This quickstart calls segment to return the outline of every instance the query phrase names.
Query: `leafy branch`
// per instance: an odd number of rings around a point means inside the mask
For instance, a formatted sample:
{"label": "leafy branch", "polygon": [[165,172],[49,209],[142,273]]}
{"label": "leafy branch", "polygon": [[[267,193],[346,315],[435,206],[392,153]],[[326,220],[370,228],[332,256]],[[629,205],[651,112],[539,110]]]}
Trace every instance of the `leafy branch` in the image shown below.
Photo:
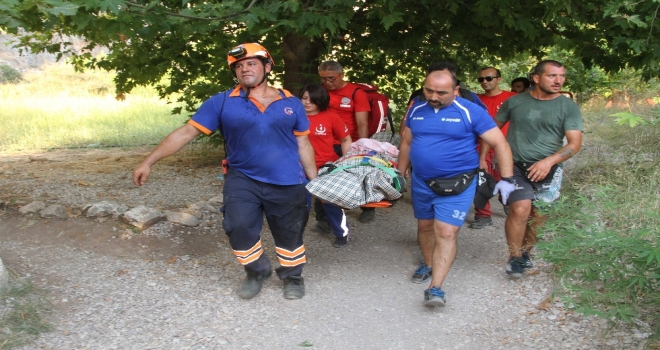
{"label": "leafy branch", "polygon": [[650,26],[649,37],[648,35],[646,42],[648,46],[651,38],[653,30],[654,22],[657,17],[658,11],[660,8],[660,2],[656,8],[654,15],[651,21]]}
{"label": "leafy branch", "polygon": [[[236,18],[239,14],[247,13],[252,6],[257,2],[257,0],[253,0],[245,9],[229,15],[221,17],[202,17],[182,14],[178,13],[170,12],[163,12],[163,14],[174,17],[199,20],[213,21],[217,20],[219,21],[228,20]],[[130,6],[140,8],[146,10],[149,12],[155,13],[151,6],[142,5],[132,2],[127,1],[126,4]]]}

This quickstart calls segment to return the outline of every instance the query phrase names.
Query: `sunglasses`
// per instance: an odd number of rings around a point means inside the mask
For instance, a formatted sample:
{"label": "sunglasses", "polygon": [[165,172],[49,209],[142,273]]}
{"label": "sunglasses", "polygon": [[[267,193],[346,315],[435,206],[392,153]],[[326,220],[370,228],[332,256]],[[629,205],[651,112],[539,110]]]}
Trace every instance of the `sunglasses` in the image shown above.
{"label": "sunglasses", "polygon": [[498,78],[500,77],[487,76],[485,77],[479,77],[478,76],[477,81],[480,83],[484,81],[485,80],[489,82],[493,80],[494,79]]}

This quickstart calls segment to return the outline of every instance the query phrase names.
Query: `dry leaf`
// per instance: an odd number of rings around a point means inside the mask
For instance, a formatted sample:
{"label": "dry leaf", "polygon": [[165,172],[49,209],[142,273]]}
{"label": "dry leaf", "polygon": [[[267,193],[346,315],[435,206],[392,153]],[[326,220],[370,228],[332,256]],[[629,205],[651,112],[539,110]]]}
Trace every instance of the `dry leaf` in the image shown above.
{"label": "dry leaf", "polygon": [[548,297],[542,301],[538,306],[537,308],[540,310],[548,311],[552,308],[551,301],[551,297]]}
{"label": "dry leaf", "polygon": [[176,256],[174,256],[170,257],[167,261],[167,264],[173,264],[175,263],[177,258]]}

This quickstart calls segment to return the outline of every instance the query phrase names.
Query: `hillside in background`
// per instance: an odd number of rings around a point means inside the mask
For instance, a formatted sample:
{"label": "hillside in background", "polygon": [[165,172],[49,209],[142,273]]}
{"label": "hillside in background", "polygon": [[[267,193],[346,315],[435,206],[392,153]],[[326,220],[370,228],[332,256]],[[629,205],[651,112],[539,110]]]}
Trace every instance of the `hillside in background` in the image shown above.
{"label": "hillside in background", "polygon": [[17,41],[16,37],[8,34],[0,34],[0,65],[4,64],[22,72],[24,72],[29,69],[37,68],[45,63],[54,62],[56,61],[56,55],[45,53],[37,53],[21,54],[18,49],[12,47]]}
{"label": "hillside in background", "polygon": [[[14,35],[0,33],[0,65],[7,65],[21,72],[25,72],[26,70],[39,68],[41,66],[46,63],[52,63],[57,61],[57,55],[44,52],[40,53],[21,52],[17,49],[12,47],[17,43],[18,39]],[[78,53],[82,51],[85,44],[85,41],[80,38],[68,38],[66,39],[73,43],[73,49]],[[94,50],[93,54],[96,55],[107,51],[107,49],[99,47]],[[65,55],[61,61],[65,60],[67,56]]]}

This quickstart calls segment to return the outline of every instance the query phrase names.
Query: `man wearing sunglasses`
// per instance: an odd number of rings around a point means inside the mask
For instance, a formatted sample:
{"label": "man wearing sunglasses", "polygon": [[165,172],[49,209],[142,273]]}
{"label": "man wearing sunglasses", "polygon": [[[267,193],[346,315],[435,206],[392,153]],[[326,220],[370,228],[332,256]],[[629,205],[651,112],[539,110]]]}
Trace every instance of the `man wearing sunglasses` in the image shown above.
{"label": "man wearing sunglasses", "polygon": [[226,141],[228,168],[223,189],[222,226],[229,239],[230,246],[238,261],[246,270],[246,277],[237,291],[240,298],[250,299],[259,293],[265,280],[272,275],[272,266],[269,258],[264,253],[260,236],[264,214],[270,228],[280,266],[275,271],[284,284],[284,297],[288,299],[301,299],[305,293],[302,271],[306,261],[303,233],[309,216],[305,183],[317,176],[313,149],[308,139],[309,122],[301,101],[287,91],[268,86],[267,77],[274,64],[271,54],[261,45],[256,43],[246,43],[235,47],[227,53],[228,66],[238,82],[235,88],[215,95],[206,100],[187,123],[170,134],[154,149],[134,171],[133,180],[138,187],[148,180],[152,165],[161,159],[177,152],[201,133],[209,135],[218,129]]}
{"label": "man wearing sunglasses", "polygon": [[[348,129],[352,140],[356,141],[362,138],[369,138],[368,119],[371,108],[367,95],[358,85],[345,81],[344,76],[343,68],[340,63],[333,61],[325,61],[320,64],[318,68],[319,77],[323,86],[327,89],[330,96],[330,100],[328,109],[335,112],[341,117]],[[324,213],[321,208],[315,206],[315,210],[317,222],[317,227],[321,230],[329,232],[329,227],[326,222]],[[365,223],[375,220],[375,208],[363,208],[358,221]],[[334,147],[336,153],[341,156],[341,144],[335,144]]]}
{"label": "man wearing sunglasses", "polygon": [[[501,90],[499,86],[502,79],[500,71],[493,67],[485,67],[480,70],[477,79],[485,93],[477,94],[478,98],[484,103],[490,116],[494,118],[503,102],[516,93]],[[492,212],[488,201],[484,207],[480,208],[475,205],[475,213],[474,220],[469,227],[473,229],[481,229],[487,226],[492,226]],[[494,157],[494,153],[492,149],[484,154],[480,154],[480,167],[493,176],[496,180],[500,180],[500,173],[493,161]],[[508,128],[508,122],[501,130],[506,138]],[[507,205],[504,212],[508,212]]]}

